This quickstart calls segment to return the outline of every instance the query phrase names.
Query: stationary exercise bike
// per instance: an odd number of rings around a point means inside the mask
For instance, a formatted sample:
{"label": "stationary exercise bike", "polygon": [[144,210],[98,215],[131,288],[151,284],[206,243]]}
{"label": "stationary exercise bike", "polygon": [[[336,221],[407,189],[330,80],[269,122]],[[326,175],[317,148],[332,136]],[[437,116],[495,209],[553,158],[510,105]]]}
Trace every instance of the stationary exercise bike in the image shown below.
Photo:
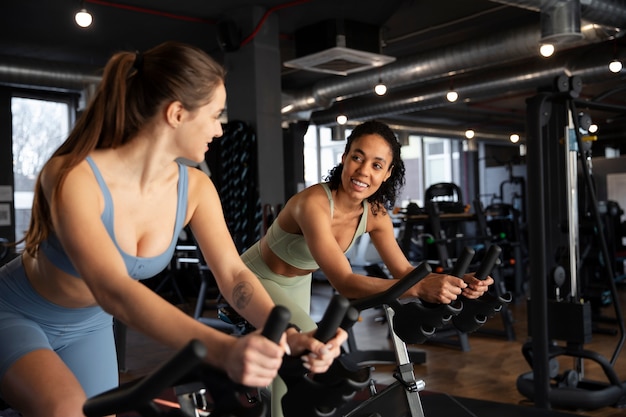
{"label": "stationary exercise bike", "polygon": [[[397,381],[359,404],[351,401],[357,392],[372,386],[368,367],[354,361],[349,352],[336,360],[327,373],[309,376],[298,358],[286,357],[279,373],[288,385],[288,391],[281,401],[285,415],[303,417],[365,417],[391,414],[395,416],[425,417],[418,392],[424,389],[426,383],[415,378],[406,345],[424,340],[435,333],[436,329],[451,322],[465,332],[476,330],[498,311],[506,300],[495,299],[487,294],[476,300],[461,300],[453,305],[439,305],[429,304],[417,299],[402,303],[398,298],[432,271],[427,263],[423,263],[383,293],[350,302],[340,295],[333,297],[315,333],[316,339],[325,342],[330,339],[339,325],[346,330],[356,322],[361,311],[383,305],[391,333],[398,366],[394,376]],[[253,417],[267,416],[267,403],[261,399],[256,389],[233,383],[223,372],[202,363],[207,350],[199,341],[193,341],[147,377],[101,394],[88,400],[83,411],[87,417],[97,417],[130,411],[138,412],[142,417],[197,417],[201,415]],[[279,339],[291,315],[285,308],[277,306],[272,313],[262,334],[275,341]],[[493,244],[474,276],[484,280],[499,257],[500,248]],[[179,408],[164,409],[158,406],[154,399],[170,386],[178,395]],[[451,274],[461,277],[473,258],[473,251],[467,249],[457,261]],[[207,398],[213,400],[209,407]]]}
{"label": "stationary exercise bike", "polygon": [[[208,349],[199,341],[193,340],[171,358],[147,376],[120,386],[89,399],[84,403],[83,412],[88,417],[98,417],[129,412],[134,412],[144,417],[197,417],[209,414],[214,417],[262,417],[268,415],[267,404],[261,399],[257,388],[244,386],[234,382],[222,371],[203,362]],[[331,301],[315,333],[315,337],[330,339],[343,319],[350,304],[343,296],[336,296]],[[282,306],[276,306],[272,311],[263,330],[262,335],[277,343],[288,325],[291,314],[288,309]],[[179,402],[165,407],[159,405],[157,398],[168,388],[173,389]],[[285,357],[284,362],[295,363],[299,358]]]}
{"label": "stationary exercise bike", "polygon": [[[370,417],[374,416],[425,417],[418,391],[425,389],[425,383],[415,378],[406,343],[421,343],[434,334],[436,330],[450,323],[465,332],[475,331],[499,310],[510,298],[502,299],[486,294],[476,300],[462,299],[452,304],[430,304],[417,299],[400,302],[399,297],[431,272],[430,266],[424,262],[386,291],[380,294],[352,301],[351,308],[346,314],[342,327],[347,328],[355,323],[361,311],[382,305],[386,315],[398,367],[393,377],[397,380],[377,394],[369,376],[369,369],[353,359],[360,356],[347,353],[337,358],[327,373],[311,377],[304,375],[286,380],[288,391],[281,401],[286,416],[310,417]],[[497,261],[502,250],[494,244],[488,251],[475,275],[478,279],[485,279]],[[461,277],[470,264],[474,254],[471,249],[465,249],[455,264],[451,274]],[[352,401],[356,393],[369,386],[372,396],[361,402]]]}

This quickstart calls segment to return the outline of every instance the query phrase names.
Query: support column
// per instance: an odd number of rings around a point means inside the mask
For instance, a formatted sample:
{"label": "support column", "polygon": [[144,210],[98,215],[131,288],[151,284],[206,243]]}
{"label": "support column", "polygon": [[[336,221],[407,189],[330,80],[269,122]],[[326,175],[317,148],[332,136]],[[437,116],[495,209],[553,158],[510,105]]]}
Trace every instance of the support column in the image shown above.
{"label": "support column", "polygon": [[285,178],[285,196],[287,200],[302,189],[305,185],[304,170],[304,137],[309,126],[308,121],[300,121],[298,122],[290,123],[288,128],[284,130],[284,167],[286,175]]}
{"label": "support column", "polygon": [[[273,206],[284,203],[285,198],[284,189],[285,178],[283,156],[283,134],[281,128],[281,71],[278,22],[277,16],[270,14],[252,39],[236,51],[225,53],[224,61],[227,72],[226,84],[227,96],[227,111],[229,120],[239,120],[250,124],[257,136],[259,193],[262,205],[269,204]],[[243,40],[255,30],[266,10],[259,6],[235,11],[229,15],[240,28]]]}
{"label": "support column", "polygon": [[[460,155],[460,186],[463,193],[464,203],[472,205],[471,211],[481,209],[478,207],[474,207],[474,201],[479,195],[479,169],[478,146],[476,140],[464,140],[462,147],[462,151]],[[472,235],[476,236],[480,233],[475,222],[465,222],[462,226],[463,232],[467,235]]]}
{"label": "support column", "polygon": [[472,204],[475,198],[479,197],[479,185],[478,181],[479,177],[478,152],[478,147],[475,140],[467,140],[463,142],[463,148],[460,157],[460,162],[461,182],[459,185],[462,190],[464,198],[464,203],[468,204]]}

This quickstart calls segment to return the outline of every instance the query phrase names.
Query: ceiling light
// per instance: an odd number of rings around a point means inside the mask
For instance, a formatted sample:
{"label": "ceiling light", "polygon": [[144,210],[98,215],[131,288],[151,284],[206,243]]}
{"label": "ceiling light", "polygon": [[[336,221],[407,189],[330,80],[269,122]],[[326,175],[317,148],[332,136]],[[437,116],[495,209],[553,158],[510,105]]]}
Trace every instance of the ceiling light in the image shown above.
{"label": "ceiling light", "polygon": [[384,95],[387,91],[387,88],[385,84],[383,83],[381,78],[380,77],[378,83],[375,87],[374,90],[376,94],[380,96]]}
{"label": "ceiling light", "polygon": [[620,73],[623,67],[622,62],[617,59],[615,59],[609,63],[609,70],[614,73]]}
{"label": "ceiling light", "polygon": [[92,15],[88,12],[84,6],[83,2],[81,1],[80,5],[80,9],[75,15],[75,20],[79,27],[85,28],[89,27],[92,23],[93,19]]}
{"label": "ceiling light", "polygon": [[470,129],[469,129],[465,131],[465,137],[468,139],[472,139],[475,135],[475,134],[474,130]]}
{"label": "ceiling light", "polygon": [[452,90],[450,90],[446,95],[447,100],[450,102],[455,102],[458,98],[458,94],[456,91]]}
{"label": "ceiling light", "polygon": [[452,75],[450,77],[450,83],[448,92],[446,94],[446,98],[449,102],[453,103],[457,100],[459,96],[457,91],[455,90],[454,85],[454,79]]}
{"label": "ceiling light", "polygon": [[519,142],[520,138],[521,137],[517,134],[511,134],[510,137],[510,141],[513,143],[515,143]]}
{"label": "ceiling light", "polygon": [[548,57],[552,56],[555,50],[554,46],[553,44],[545,43],[540,46],[540,54],[544,57]]}
{"label": "ceiling light", "polygon": [[336,119],[337,123],[340,125],[344,125],[346,124],[348,119],[346,115],[342,114],[339,114]]}

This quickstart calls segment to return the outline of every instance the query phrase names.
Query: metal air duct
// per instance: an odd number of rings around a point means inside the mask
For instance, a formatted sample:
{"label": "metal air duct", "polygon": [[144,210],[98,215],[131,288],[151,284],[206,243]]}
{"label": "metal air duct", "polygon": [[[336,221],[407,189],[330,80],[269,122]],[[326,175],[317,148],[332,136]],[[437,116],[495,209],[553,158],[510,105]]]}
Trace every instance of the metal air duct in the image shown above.
{"label": "metal air duct", "polygon": [[[579,59],[567,60],[579,56],[573,53],[556,60],[547,66],[541,61],[504,71],[483,72],[479,75],[456,81],[455,88],[462,97],[483,98],[491,97],[517,90],[532,89],[538,86],[548,84],[557,77],[563,75],[578,76],[582,78],[584,82],[597,81],[611,76],[606,67],[606,62],[613,56],[611,52],[602,50]],[[417,89],[407,89],[390,96],[385,100],[356,99],[342,102],[342,111],[348,116],[349,120],[373,118],[418,111],[452,105],[445,98],[443,93],[449,85],[445,83],[431,84],[423,88]],[[317,125],[328,125],[334,123],[337,109],[332,108],[312,113],[312,122]],[[626,52],[623,50],[619,58],[626,59]]]}
{"label": "metal air duct", "polygon": [[[580,13],[581,19],[591,23],[611,28],[619,28],[624,29],[626,18],[626,8],[623,0],[579,0],[580,6]],[[542,7],[550,7],[562,0],[488,0],[492,2],[525,9],[541,13]]]}
{"label": "metal air duct", "polygon": [[[540,37],[540,29],[539,24],[503,33],[497,37],[491,36],[455,45],[435,52],[425,53],[415,57],[402,59],[376,70],[351,75],[341,79],[326,79],[319,82],[309,89],[293,93],[284,94],[283,105],[285,116],[327,108],[338,96],[343,99],[369,93],[381,76],[389,88],[421,83],[441,77],[452,71],[462,72],[536,56]],[[594,24],[581,28],[582,38],[581,43],[591,44],[607,40],[616,33],[608,33],[614,28],[622,28],[626,26],[626,8],[623,1],[615,0],[581,0],[581,17]],[[519,2],[505,1],[498,2],[529,8],[536,6],[538,11],[542,0],[528,0]],[[596,25],[607,26],[611,29],[603,28]]]}
{"label": "metal air duct", "polygon": [[561,0],[547,6],[545,4],[540,11],[541,37],[541,43],[562,44],[577,41],[582,38],[581,29],[580,6],[579,0]]}
{"label": "metal air duct", "polygon": [[100,83],[101,76],[96,75],[96,69],[47,61],[12,57],[2,57],[0,60],[0,84],[21,87],[34,87],[45,88],[57,91],[66,91],[81,92],[89,86]]}

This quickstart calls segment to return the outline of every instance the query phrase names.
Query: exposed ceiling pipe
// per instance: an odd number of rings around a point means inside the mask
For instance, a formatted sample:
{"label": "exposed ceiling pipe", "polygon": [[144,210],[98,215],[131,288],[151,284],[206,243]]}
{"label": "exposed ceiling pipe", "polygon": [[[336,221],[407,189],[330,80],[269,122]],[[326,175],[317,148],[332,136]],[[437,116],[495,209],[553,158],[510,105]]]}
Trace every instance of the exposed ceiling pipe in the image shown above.
{"label": "exposed ceiling pipe", "polygon": [[536,54],[539,37],[539,24],[529,28],[511,30],[497,37],[493,36],[458,44],[435,51],[424,52],[415,57],[403,58],[380,68],[351,75],[341,79],[333,78],[323,79],[310,88],[292,95],[284,104],[290,107],[286,114],[296,113],[309,110],[319,110],[327,107],[337,99],[341,100],[370,92],[373,86],[382,78],[390,90],[403,86],[427,81],[447,74],[486,66],[498,62],[502,63]]}
{"label": "exposed ceiling pipe", "polygon": [[[415,57],[403,59],[377,69],[352,75],[339,80],[335,78],[322,80],[309,89],[291,94],[284,95],[283,104],[283,114],[297,117],[299,113],[327,108],[337,99],[343,99],[368,93],[381,77],[390,89],[410,84],[414,84],[464,71],[487,67],[497,63],[505,63],[536,56],[540,39],[540,28],[538,24],[493,36],[458,44],[435,51],[423,53]],[[593,23],[602,23],[611,22],[613,27],[617,20],[623,26],[626,21],[617,19],[612,16],[605,16],[604,13],[620,16],[626,15],[626,5],[615,0],[597,0],[586,5],[582,17]],[[583,40],[579,44],[597,43],[609,39],[613,34],[595,25],[586,25],[582,29]]]}
{"label": "exposed ceiling pipe", "polygon": [[96,69],[82,66],[71,65],[39,60],[11,57],[6,57],[0,58],[0,84],[26,88],[35,86],[41,88],[45,88],[57,91],[62,91],[81,92],[89,86],[100,82],[101,77],[96,74]]}
{"label": "exposed ceiling pipe", "polygon": [[[579,0],[581,9],[581,18],[592,23],[608,27],[623,29],[626,21],[626,10],[623,0]],[[537,12],[541,12],[542,7],[550,7],[558,3],[563,0],[489,0],[492,2],[520,8]]]}
{"label": "exposed ceiling pipe", "polygon": [[[334,79],[321,81],[311,89],[294,95],[284,95],[283,102],[292,108],[285,114],[294,116],[298,113],[327,108],[338,98],[354,97],[370,92],[372,86],[382,77],[388,85],[394,87],[420,83],[457,72],[480,68],[499,62],[508,62],[525,57],[535,56],[540,33],[538,26],[510,31],[501,35],[460,44],[435,52],[422,54],[418,57],[405,59],[376,70],[350,76],[340,80]],[[80,92],[100,82],[100,76],[96,75],[96,69],[11,57],[5,57],[0,60],[0,84],[30,87],[34,86],[60,90],[66,90]],[[592,22],[613,27],[623,26],[626,21],[626,8],[622,0],[581,0],[582,18]],[[591,26],[583,28],[583,36],[586,43],[596,43],[611,37],[602,28]],[[538,6],[543,0],[493,0],[491,1],[539,10]],[[455,88],[460,87],[455,80]]]}
{"label": "exposed ceiling pipe", "polygon": [[[440,126],[434,126],[426,124],[421,124],[417,125],[411,124],[404,124],[393,121],[382,120],[395,132],[409,132],[414,135],[418,135],[440,137],[455,139],[467,140],[465,133],[465,129],[457,129]],[[504,142],[508,144],[513,145],[510,141],[510,136],[506,134],[481,131],[476,131],[473,140],[479,140],[485,142],[489,142],[500,143]]]}
{"label": "exposed ceiling pipe", "polygon": [[[469,97],[473,99],[486,98],[505,94],[511,91],[534,89],[541,85],[548,86],[557,77],[563,75],[578,76],[586,83],[596,82],[615,75],[608,72],[606,63],[614,57],[613,52],[608,50],[596,50],[592,49],[580,59],[576,52],[556,58],[547,65],[545,61],[537,61],[505,70],[486,72],[455,81],[455,89],[461,97]],[[428,84],[422,88],[410,88],[388,96],[384,100],[354,99],[341,103],[341,111],[351,119],[362,119],[400,114],[453,105],[445,99],[446,83]],[[336,107],[312,113],[311,119],[314,124],[321,125],[335,124],[338,111]],[[618,57],[626,60],[626,51],[622,51]]]}

